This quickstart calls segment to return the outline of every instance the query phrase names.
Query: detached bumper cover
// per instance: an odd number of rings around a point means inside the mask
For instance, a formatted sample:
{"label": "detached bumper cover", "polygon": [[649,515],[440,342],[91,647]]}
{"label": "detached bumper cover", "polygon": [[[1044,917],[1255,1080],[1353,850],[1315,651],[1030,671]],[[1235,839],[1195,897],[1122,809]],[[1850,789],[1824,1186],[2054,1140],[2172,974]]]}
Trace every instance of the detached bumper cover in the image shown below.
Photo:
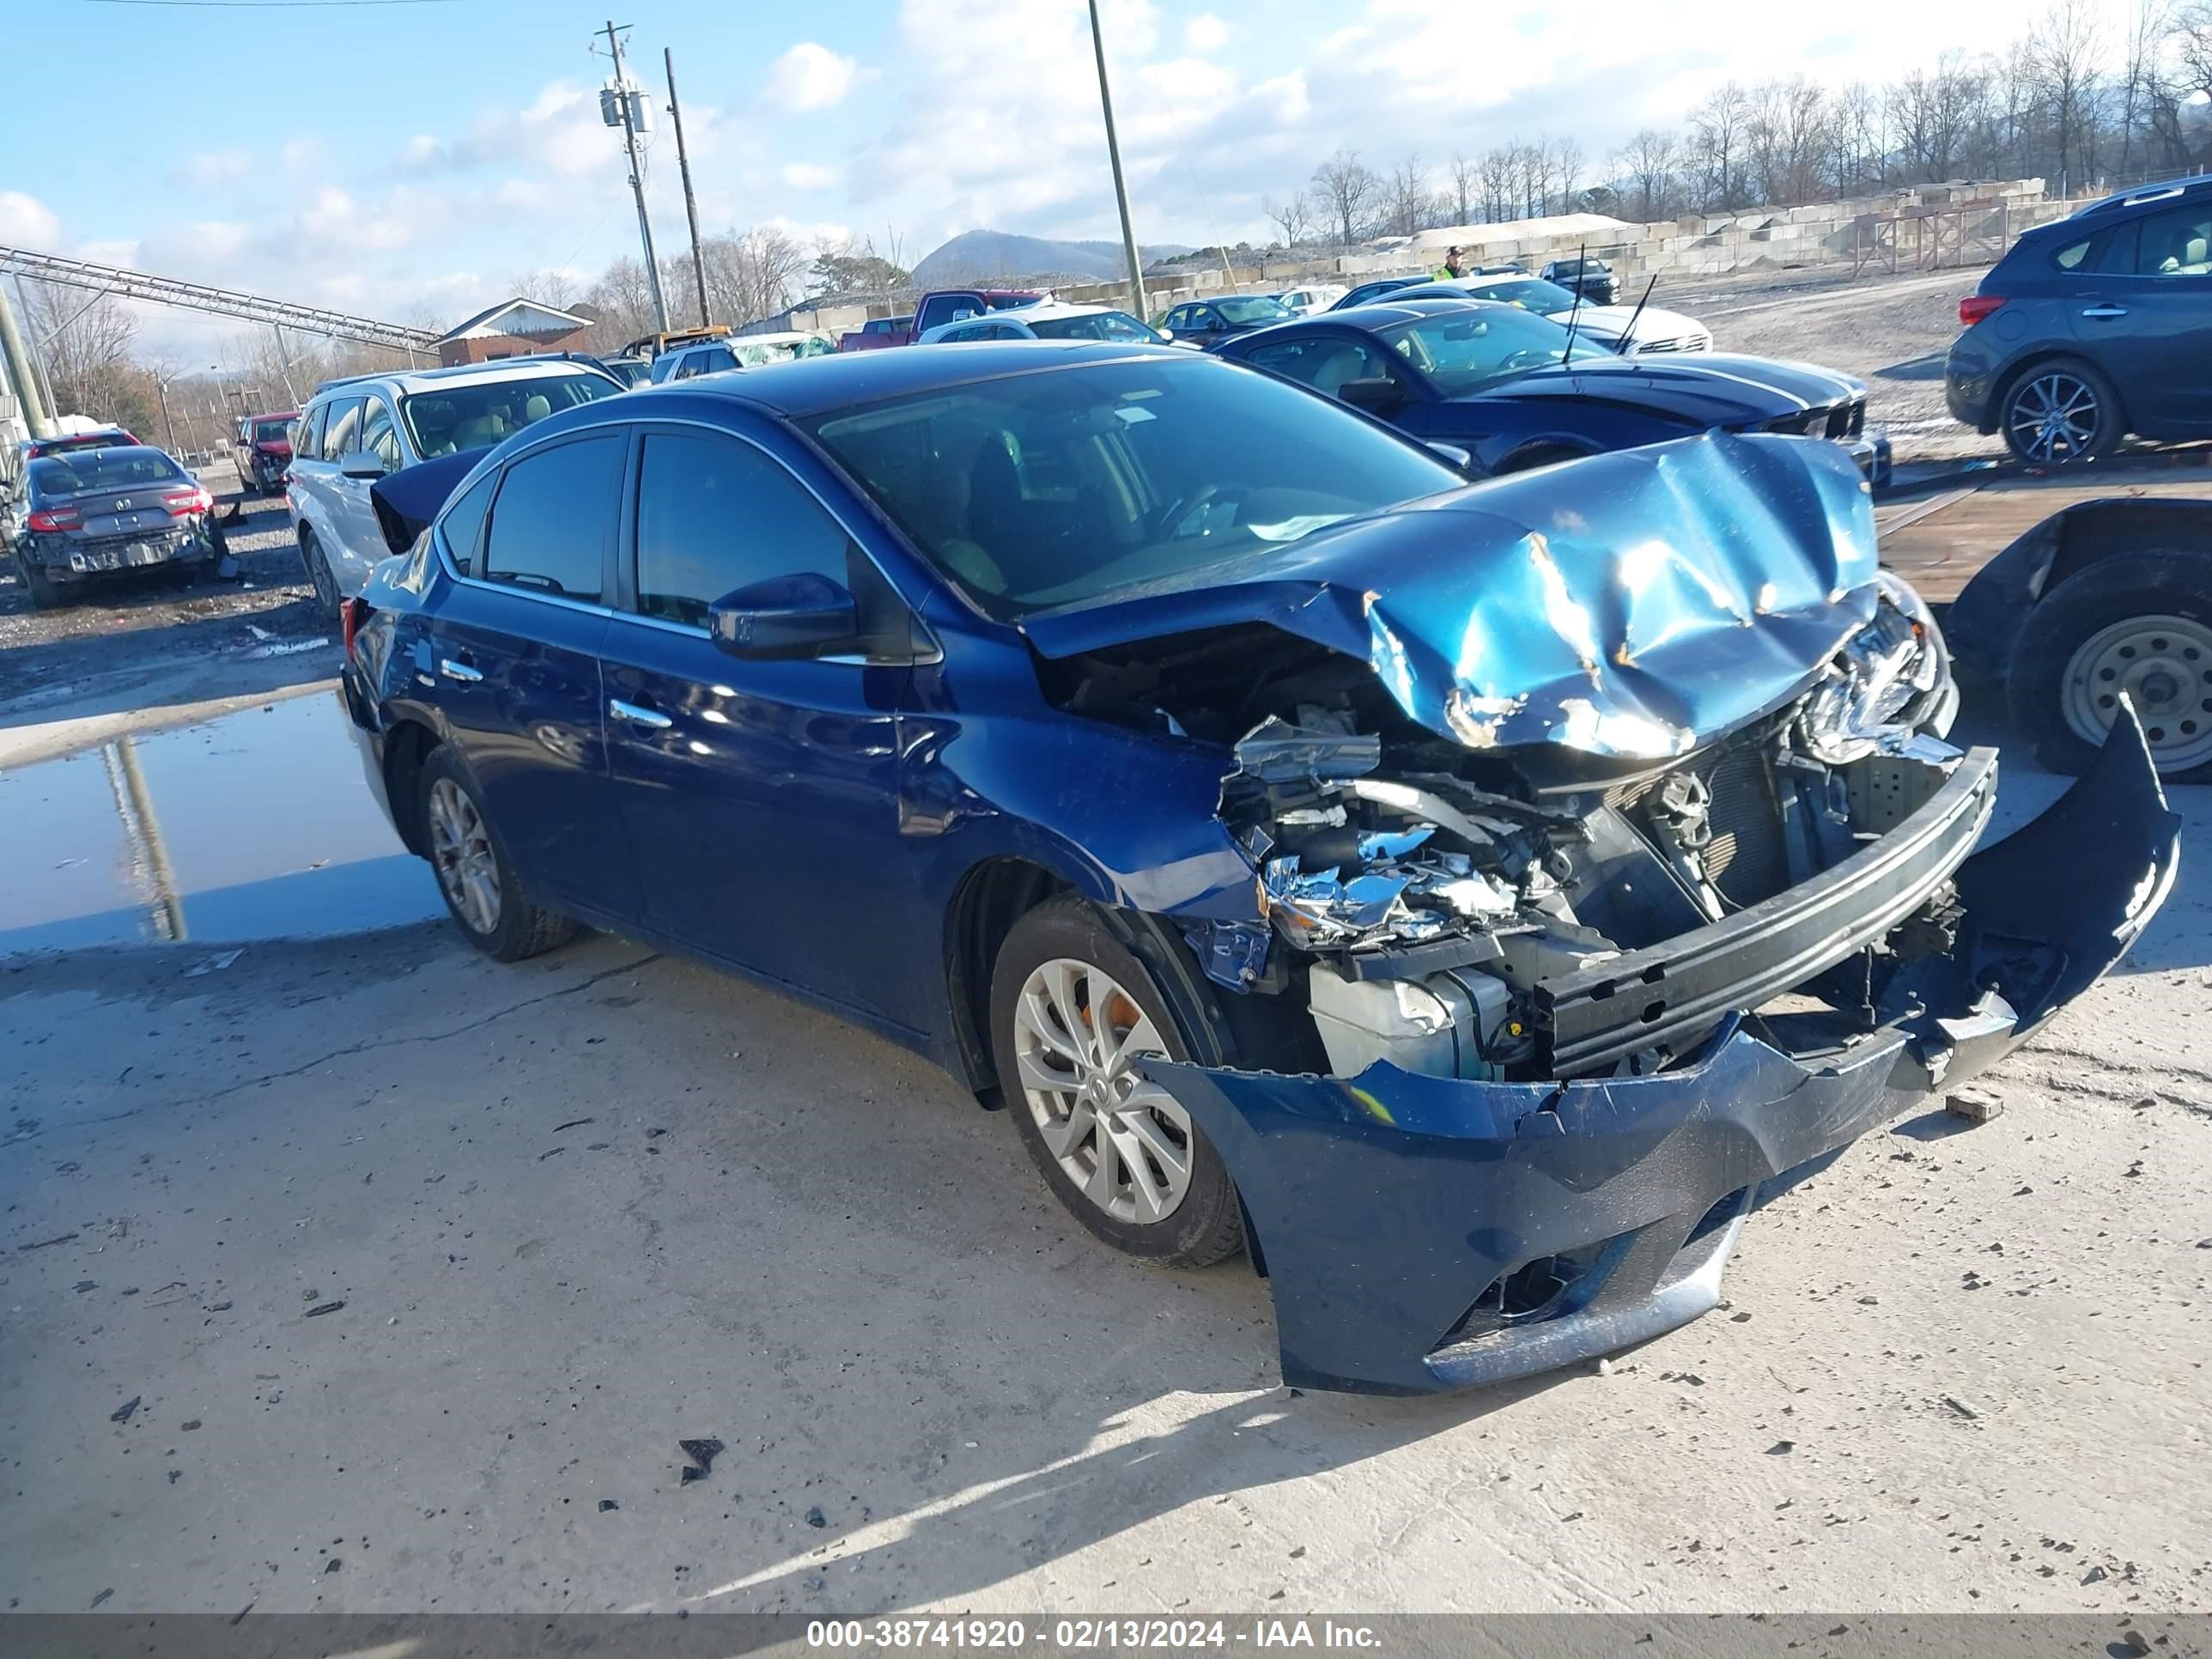
{"label": "detached bumper cover", "polygon": [[[1755,1023],[1731,1015],[1688,1066],[1651,1077],[1494,1085],[1412,1074],[1380,1063],[1352,1079],[1253,1073],[1140,1061],[1192,1114],[1235,1178],[1274,1298],[1285,1382],[1297,1385],[1407,1394],[1506,1381],[1603,1353],[1686,1323],[1717,1303],[1722,1271],[1743,1218],[1787,1176],[1996,1060],[2109,969],[2130,946],[2172,888],[2179,819],[2168,809],[2133,720],[2118,726],[2100,760],[2047,814],[1957,867],[1965,917],[1954,951],[1908,963],[1890,981],[1884,1026],[1838,1049],[1793,1055]],[[1530,1267],[1559,1257],[1572,1264],[1557,1290],[1530,1297]]]}

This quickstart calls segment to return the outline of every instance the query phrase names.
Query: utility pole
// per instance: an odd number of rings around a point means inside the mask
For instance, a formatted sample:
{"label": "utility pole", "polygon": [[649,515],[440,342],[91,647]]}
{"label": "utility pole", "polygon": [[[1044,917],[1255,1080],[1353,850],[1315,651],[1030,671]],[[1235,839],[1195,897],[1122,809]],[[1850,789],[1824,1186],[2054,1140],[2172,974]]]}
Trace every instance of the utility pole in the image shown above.
{"label": "utility pole", "polygon": [[156,374],[157,395],[160,402],[168,451],[174,455],[177,452],[174,423],[167,398],[167,379]]}
{"label": "utility pole", "polygon": [[290,365],[286,355],[285,345],[281,326],[272,322],[271,325],[276,342],[277,360],[280,374],[284,382],[290,407],[295,409],[301,406],[289,372]]}
{"label": "utility pole", "polygon": [[1140,258],[1133,231],[1112,112],[1106,61],[1099,21],[1097,0],[1089,0],[1089,10],[1109,159],[1133,296],[1133,313],[1140,322],[1148,321]]}
{"label": "utility pole", "polygon": [[677,145],[691,248],[691,255],[697,291],[700,325],[704,327],[711,325],[697,216],[681,118],[671,48],[663,49],[670,96],[669,108]]}
{"label": "utility pole", "polygon": [[621,113],[630,173],[629,180],[635,197],[645,258],[659,331],[669,331],[669,319],[658,266],[643,188],[641,167],[617,26],[610,19],[605,29],[613,62],[616,98]]}
{"label": "utility pole", "polygon": [[45,438],[54,435],[54,428],[38,381],[33,371],[14,311],[3,287],[0,289],[0,355],[4,355],[6,372],[22,409],[32,437]]}

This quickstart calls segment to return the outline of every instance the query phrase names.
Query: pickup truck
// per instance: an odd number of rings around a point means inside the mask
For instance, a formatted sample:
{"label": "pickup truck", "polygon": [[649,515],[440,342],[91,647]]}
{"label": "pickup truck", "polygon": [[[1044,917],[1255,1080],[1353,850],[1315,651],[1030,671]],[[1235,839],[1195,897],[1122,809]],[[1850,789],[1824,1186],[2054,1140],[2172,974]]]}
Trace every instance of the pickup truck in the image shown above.
{"label": "pickup truck", "polygon": [[912,317],[874,319],[841,337],[836,349],[841,352],[872,349],[911,344],[926,330],[989,310],[1016,308],[1032,304],[1049,296],[1043,291],[961,289],[933,291],[922,295]]}

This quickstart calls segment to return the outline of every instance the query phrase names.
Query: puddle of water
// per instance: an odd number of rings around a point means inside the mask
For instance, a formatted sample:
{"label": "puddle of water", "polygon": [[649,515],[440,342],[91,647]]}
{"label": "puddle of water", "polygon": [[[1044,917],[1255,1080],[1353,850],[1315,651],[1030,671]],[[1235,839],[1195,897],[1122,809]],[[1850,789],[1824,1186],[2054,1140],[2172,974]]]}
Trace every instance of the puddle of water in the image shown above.
{"label": "puddle of water", "polygon": [[72,756],[0,772],[0,839],[11,868],[0,890],[0,954],[164,940],[216,943],[340,934],[426,919],[443,912],[429,866],[405,853],[368,790],[343,708],[334,695],[294,698],[194,726],[112,743]]}

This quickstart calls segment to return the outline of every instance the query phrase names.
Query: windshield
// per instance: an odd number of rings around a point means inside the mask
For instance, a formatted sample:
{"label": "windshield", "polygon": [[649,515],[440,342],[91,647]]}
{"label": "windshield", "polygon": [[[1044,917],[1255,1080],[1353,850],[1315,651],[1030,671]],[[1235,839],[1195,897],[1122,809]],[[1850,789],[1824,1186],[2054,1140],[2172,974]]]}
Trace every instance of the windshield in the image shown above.
{"label": "windshield", "polygon": [[1553,283],[1537,278],[1516,278],[1469,289],[1470,297],[1515,305],[1540,313],[1568,310],[1575,306],[1576,295],[1571,290]]}
{"label": "windshield", "polygon": [[1212,302],[1216,310],[1229,322],[1240,324],[1288,319],[1293,314],[1274,297],[1263,295],[1229,296]]}
{"label": "windshield", "polygon": [[732,342],[732,349],[738,366],[750,367],[831,354],[835,349],[831,343],[811,337],[799,341]]}
{"label": "windshield", "polygon": [[499,443],[510,434],[545,416],[619,392],[623,388],[602,375],[579,373],[446,387],[410,394],[402,400],[402,414],[419,457],[426,459]]}
{"label": "windshield", "polygon": [[[1457,397],[1528,371],[1564,361],[1570,344],[1566,327],[1533,313],[1508,306],[1486,305],[1439,313],[1379,331],[1381,338],[1431,380],[1446,397]],[[1575,362],[1609,358],[1614,354],[1576,340],[1571,346]]]}
{"label": "windshield", "polygon": [[40,441],[33,447],[35,454],[53,454],[74,451],[136,444],[136,440],[125,434],[112,431],[102,433],[85,433]]}
{"label": "windshield", "polygon": [[1161,336],[1128,315],[1117,312],[1107,312],[1091,315],[1040,319],[1027,325],[1037,337],[1048,339],[1080,339],[1115,342],[1160,343]]}
{"label": "windshield", "polygon": [[180,468],[163,452],[143,446],[81,450],[63,458],[46,458],[33,461],[27,472],[32,492],[46,498],[174,483],[185,477]]}
{"label": "windshield", "polygon": [[815,417],[803,423],[937,566],[994,616],[1005,620],[1255,557],[1346,518],[1460,487],[1465,481],[1431,453],[1299,387],[1195,355],[1186,360],[1096,363],[1023,374]]}
{"label": "windshield", "polygon": [[253,441],[258,443],[274,442],[286,439],[290,425],[289,419],[256,422],[253,427]]}
{"label": "windshield", "polygon": [[1040,303],[1046,296],[1041,294],[1021,294],[1018,295],[997,295],[983,296],[985,305],[990,310],[1017,309]]}

